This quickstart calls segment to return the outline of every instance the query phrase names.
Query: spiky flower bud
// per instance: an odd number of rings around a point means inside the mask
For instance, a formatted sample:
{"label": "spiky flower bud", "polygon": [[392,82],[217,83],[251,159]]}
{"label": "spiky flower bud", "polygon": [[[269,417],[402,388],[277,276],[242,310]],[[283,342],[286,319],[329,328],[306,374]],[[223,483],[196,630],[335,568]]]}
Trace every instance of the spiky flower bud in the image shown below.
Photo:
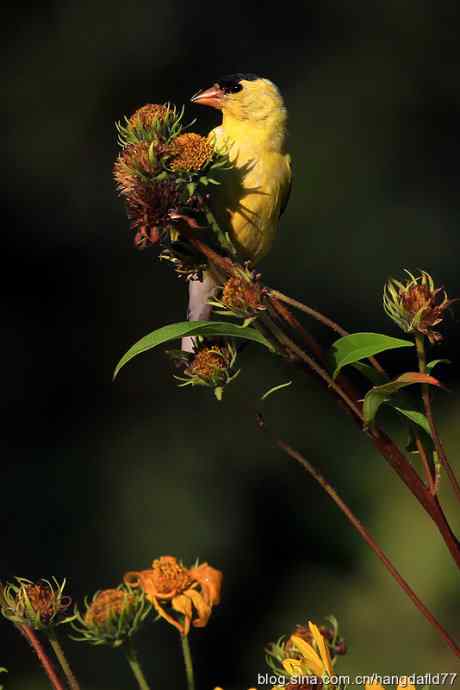
{"label": "spiky flower bud", "polygon": [[85,600],[86,611],[82,615],[76,607],[74,620],[71,625],[80,636],[72,638],[79,641],[83,641],[96,645],[103,644],[118,647],[137,632],[151,609],[142,592],[138,591],[133,591],[129,588],[123,586],[96,592],[90,602]]}
{"label": "spiky flower bud", "polygon": [[165,120],[169,117],[171,110],[167,105],[161,104],[146,104],[134,112],[129,119],[129,125],[134,128],[140,129],[141,128],[146,130],[154,127],[157,123]]}
{"label": "spiky flower bud", "polygon": [[388,316],[405,332],[419,334],[426,336],[432,344],[442,340],[442,335],[433,328],[443,321],[445,311],[454,300],[449,300],[444,288],[435,288],[433,278],[425,271],[421,271],[420,276],[415,276],[405,269],[409,278],[404,282],[392,278],[387,281],[384,290],[383,300],[384,308]]}
{"label": "spiky flower bud", "polygon": [[71,604],[71,598],[63,594],[65,586],[65,580],[60,584],[54,576],[51,581],[42,579],[34,583],[26,578],[16,577],[14,582],[10,582],[0,588],[0,603],[2,615],[15,624],[28,626],[36,630],[45,630],[69,620],[63,616]]}
{"label": "spiky flower bud", "polygon": [[184,377],[175,377],[181,381],[181,386],[192,385],[200,385],[210,387],[214,389],[214,393],[217,399],[221,400],[223,393],[223,388],[238,376],[239,370],[235,372],[234,367],[236,361],[237,353],[235,348],[231,342],[227,341],[222,345],[206,345],[198,348],[189,360],[183,372]]}

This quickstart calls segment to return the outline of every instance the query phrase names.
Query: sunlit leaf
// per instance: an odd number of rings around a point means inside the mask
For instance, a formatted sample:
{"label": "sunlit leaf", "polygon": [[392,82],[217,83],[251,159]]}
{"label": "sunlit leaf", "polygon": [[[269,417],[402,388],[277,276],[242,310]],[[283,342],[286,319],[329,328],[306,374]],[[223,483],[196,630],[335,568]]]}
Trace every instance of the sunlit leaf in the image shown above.
{"label": "sunlit leaf", "polygon": [[383,334],[363,332],[365,333],[357,333],[342,337],[335,342],[332,347],[332,356],[335,367],[333,377],[335,378],[343,367],[373,356],[385,351],[405,347],[410,347],[414,346],[414,342],[391,337]]}
{"label": "sunlit leaf", "polygon": [[115,379],[121,368],[128,362],[136,356],[144,352],[152,349],[164,343],[187,336],[206,336],[211,337],[222,336],[240,338],[247,340],[256,342],[268,348],[269,350],[274,351],[272,344],[256,329],[242,326],[228,322],[200,321],[185,321],[168,325],[158,329],[148,334],[135,343],[123,356],[117,364],[112,378]]}

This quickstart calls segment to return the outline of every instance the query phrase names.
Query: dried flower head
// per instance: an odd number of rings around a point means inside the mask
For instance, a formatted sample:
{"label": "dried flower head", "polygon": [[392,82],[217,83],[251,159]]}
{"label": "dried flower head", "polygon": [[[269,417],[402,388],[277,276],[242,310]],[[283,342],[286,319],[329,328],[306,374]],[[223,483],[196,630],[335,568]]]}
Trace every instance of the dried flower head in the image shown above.
{"label": "dried flower head", "polygon": [[142,181],[148,181],[148,176],[156,173],[156,162],[153,153],[153,145],[146,142],[140,142],[135,144],[130,144],[124,148],[122,152],[118,157],[114,165],[114,176],[120,196],[128,197],[133,192]]}
{"label": "dried flower head", "polygon": [[51,581],[43,579],[33,582],[25,578],[17,577],[14,582],[9,583],[1,587],[0,598],[1,611],[3,616],[18,625],[26,625],[36,630],[46,629],[65,622],[64,615],[71,604],[71,598],[63,594],[65,586],[65,580],[60,584],[54,576]]}
{"label": "dried flower head", "polygon": [[131,220],[131,228],[136,231],[135,240],[135,245],[143,250],[148,244],[154,244],[159,241],[161,233],[168,231],[172,226],[169,213],[180,201],[180,193],[173,180],[163,180],[153,185],[149,184],[139,183],[128,196],[126,205],[128,216]]}
{"label": "dried flower head", "polygon": [[383,298],[384,308],[388,316],[405,332],[425,335],[432,344],[443,339],[441,334],[433,329],[443,321],[445,311],[454,300],[449,300],[444,288],[435,288],[433,278],[425,271],[421,271],[420,276],[415,276],[406,270],[409,279],[404,283],[395,279],[389,279],[385,285]]}
{"label": "dried flower head", "polygon": [[182,635],[188,635],[191,625],[198,627],[204,627],[208,622],[213,606],[219,603],[222,578],[222,573],[205,563],[188,569],[173,556],[164,556],[153,561],[151,569],[126,573],[124,580],[130,587],[142,589],[146,597],[153,605],[160,616],[177,628]]}
{"label": "dried flower head", "polygon": [[209,163],[212,158],[214,151],[213,147],[206,138],[196,133],[184,133],[175,138],[168,149],[171,156],[169,166],[173,171],[188,172],[197,172],[203,169]]}
{"label": "dried flower head", "polygon": [[218,401],[222,398],[223,388],[238,376],[239,370],[235,372],[234,367],[237,355],[236,349],[230,341],[226,341],[223,345],[206,345],[199,347],[192,356],[183,372],[184,376],[175,378],[181,381],[181,386],[192,385],[200,385],[213,388]]}
{"label": "dried flower head", "polygon": [[75,616],[72,626],[79,636],[72,638],[80,641],[84,641],[97,645],[104,644],[116,647],[122,644],[137,632],[151,609],[142,592],[138,591],[132,591],[128,588],[119,585],[119,587],[96,592],[89,604],[85,599],[86,611],[82,616],[76,607]]}

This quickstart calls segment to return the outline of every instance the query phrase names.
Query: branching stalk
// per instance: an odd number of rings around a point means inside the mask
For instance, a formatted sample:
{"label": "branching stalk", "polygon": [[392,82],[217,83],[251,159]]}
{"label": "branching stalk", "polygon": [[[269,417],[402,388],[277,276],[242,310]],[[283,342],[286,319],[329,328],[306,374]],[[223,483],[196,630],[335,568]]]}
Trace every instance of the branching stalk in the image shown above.
{"label": "branching stalk", "polygon": [[[324,477],[302,454],[280,439],[271,437],[276,446],[301,465],[320,485],[344,514],[355,529],[374,552],[398,584],[430,624],[434,627],[456,656],[460,658],[460,648],[420,599],[415,592],[401,575],[371,535],[367,529],[355,515],[329,482]],[[263,417],[259,413],[258,418],[258,425],[262,430],[267,431]]]}
{"label": "branching stalk", "polygon": [[[272,289],[270,292],[271,296],[302,311],[324,325],[343,337],[348,336],[350,333],[344,328],[322,313],[301,302],[286,295],[277,290]],[[375,369],[384,375],[386,372],[375,357],[372,357],[368,359]]]}

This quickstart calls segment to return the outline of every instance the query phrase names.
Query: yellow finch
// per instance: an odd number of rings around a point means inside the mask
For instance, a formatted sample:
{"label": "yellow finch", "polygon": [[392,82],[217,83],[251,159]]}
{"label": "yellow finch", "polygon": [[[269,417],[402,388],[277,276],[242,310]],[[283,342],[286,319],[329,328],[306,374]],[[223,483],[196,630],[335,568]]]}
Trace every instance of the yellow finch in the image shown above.
{"label": "yellow finch", "polygon": [[[210,202],[211,208],[222,230],[228,232],[232,241],[242,258],[257,262],[269,251],[276,233],[279,218],[287,203],[291,184],[291,172],[290,157],[286,150],[287,112],[279,90],[270,80],[251,74],[238,73],[220,79],[208,89],[201,91],[191,98],[192,103],[207,105],[222,111],[222,124],[211,131],[208,136],[218,148],[228,152],[233,168],[222,173],[220,186],[213,189]],[[193,320],[209,319],[211,308],[206,302],[216,288],[211,274],[206,273],[202,281],[191,281],[189,285],[189,302],[188,319]],[[183,349],[193,350],[193,339],[183,339]]]}

